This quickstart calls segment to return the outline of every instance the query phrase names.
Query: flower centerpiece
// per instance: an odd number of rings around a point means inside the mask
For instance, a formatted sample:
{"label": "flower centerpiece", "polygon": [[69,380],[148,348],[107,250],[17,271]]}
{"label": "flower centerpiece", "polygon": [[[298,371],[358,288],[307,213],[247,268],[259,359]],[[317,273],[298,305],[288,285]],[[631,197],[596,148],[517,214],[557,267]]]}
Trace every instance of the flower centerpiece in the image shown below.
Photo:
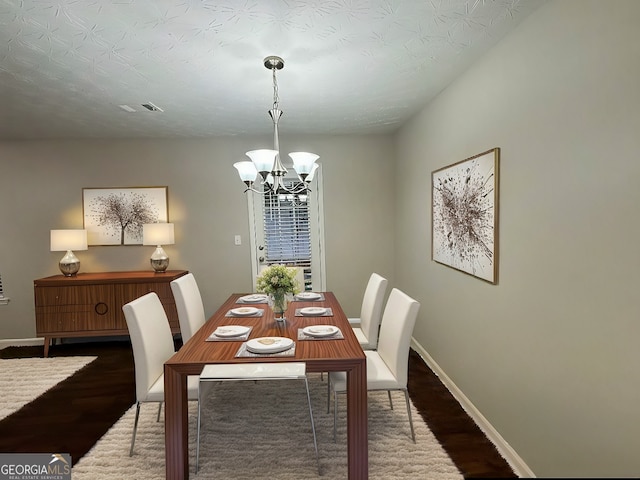
{"label": "flower centerpiece", "polygon": [[257,278],[257,288],[258,292],[269,294],[269,302],[277,319],[281,319],[286,310],[289,299],[294,295],[300,291],[299,283],[296,278],[297,269],[283,265],[275,264],[265,268]]}

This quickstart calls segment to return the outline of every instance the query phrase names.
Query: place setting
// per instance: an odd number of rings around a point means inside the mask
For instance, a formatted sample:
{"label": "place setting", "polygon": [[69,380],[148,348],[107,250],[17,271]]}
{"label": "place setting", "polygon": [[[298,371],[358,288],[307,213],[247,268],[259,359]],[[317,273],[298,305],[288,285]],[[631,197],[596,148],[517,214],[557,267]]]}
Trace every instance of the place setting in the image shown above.
{"label": "place setting", "polygon": [[341,331],[338,327],[331,325],[313,325],[298,329],[298,340],[326,340],[345,339]]}
{"label": "place setting", "polygon": [[205,340],[208,341],[242,341],[247,340],[253,327],[249,326],[233,325],[223,325],[217,327],[215,331]]}
{"label": "place setting", "polygon": [[261,317],[265,310],[254,307],[239,307],[231,309],[226,313],[225,317]]}
{"label": "place setting", "polygon": [[295,309],[295,317],[312,317],[329,316],[333,316],[332,308],[322,307],[303,307]]}
{"label": "place setting", "polygon": [[321,293],[312,292],[308,291],[304,291],[299,293],[294,296],[294,301],[324,301],[325,299],[324,295]]}
{"label": "place setting", "polygon": [[249,340],[243,343],[240,347],[235,356],[238,357],[252,357],[275,356],[295,356],[295,343],[292,338],[282,337],[261,337]]}
{"label": "place setting", "polygon": [[238,298],[236,302],[238,304],[264,304],[268,303],[268,296],[265,294],[248,294],[250,295],[245,295]]}

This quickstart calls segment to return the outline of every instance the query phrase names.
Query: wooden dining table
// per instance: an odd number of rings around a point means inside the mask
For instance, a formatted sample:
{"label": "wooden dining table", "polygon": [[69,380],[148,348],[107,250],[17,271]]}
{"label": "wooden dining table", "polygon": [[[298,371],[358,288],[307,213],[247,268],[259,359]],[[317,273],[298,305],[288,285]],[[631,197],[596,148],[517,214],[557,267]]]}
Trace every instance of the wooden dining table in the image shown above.
{"label": "wooden dining table", "polygon": [[[341,306],[332,292],[321,292],[324,298],[319,301],[293,301],[288,304],[285,322],[277,322],[267,303],[246,305],[237,303],[238,299],[246,294],[232,294],[224,303],[177,353],[164,364],[166,479],[189,479],[187,376],[200,374],[205,364],[232,364],[250,362],[305,362],[308,372],[343,371],[347,373],[347,432],[348,478],[352,480],[368,479],[368,443],[366,358]],[[267,337],[285,337],[295,340],[295,354],[291,356],[262,355],[258,357],[237,356],[243,345],[243,341],[206,341],[218,327],[223,325],[240,325],[252,327],[248,339]],[[298,330],[311,325],[332,325],[341,329],[343,339],[298,340]],[[325,307],[331,310],[332,316],[296,316],[295,310],[306,307]],[[230,310],[241,307],[253,307],[264,310],[261,317],[244,317],[228,316]]]}

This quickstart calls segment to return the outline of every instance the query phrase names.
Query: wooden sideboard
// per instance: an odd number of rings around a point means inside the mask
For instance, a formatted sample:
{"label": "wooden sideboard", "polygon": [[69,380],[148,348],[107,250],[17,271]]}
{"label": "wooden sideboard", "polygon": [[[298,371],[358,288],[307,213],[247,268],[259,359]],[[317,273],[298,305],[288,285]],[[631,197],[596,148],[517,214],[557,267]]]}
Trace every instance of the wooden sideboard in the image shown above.
{"label": "wooden sideboard", "polygon": [[44,337],[44,356],[47,357],[51,340],[56,338],[130,335],[122,309],[123,305],[152,291],[157,293],[164,307],[173,333],[180,333],[177,310],[170,285],[171,281],[189,272],[185,270],[170,270],[160,273],[149,271],[139,271],[83,273],[71,277],[57,275],[34,280],[35,313],[36,317],[36,333],[38,337]]}

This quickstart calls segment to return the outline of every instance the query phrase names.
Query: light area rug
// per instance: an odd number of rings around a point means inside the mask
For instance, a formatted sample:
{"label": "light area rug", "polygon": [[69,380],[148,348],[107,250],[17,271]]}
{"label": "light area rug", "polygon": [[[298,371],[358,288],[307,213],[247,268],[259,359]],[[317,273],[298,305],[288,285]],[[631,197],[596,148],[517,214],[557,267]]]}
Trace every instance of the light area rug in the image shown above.
{"label": "light area rug", "polygon": [[[338,436],[335,444],[333,438],[333,412],[327,413],[327,383],[313,373],[309,379],[320,458],[320,477],[314,449],[304,381],[225,382],[213,385],[203,402],[200,462],[200,471],[195,473],[197,402],[189,403],[189,431],[190,479],[271,479],[296,480],[317,478],[342,480],[347,478],[346,396],[339,396]],[[411,404],[417,443],[412,443],[404,395],[400,392],[393,393],[394,409],[390,409],[387,392],[369,392],[369,478],[385,480],[416,479],[460,479],[464,478]],[[136,407],[131,408],[74,467],[72,473],[74,480],[95,480],[121,478],[144,480],[157,480],[165,477],[164,419],[157,422],[157,404],[142,404],[134,455],[128,457]]]}
{"label": "light area rug", "polygon": [[67,357],[28,358],[8,359],[0,359],[0,385],[2,385],[2,395],[0,395],[0,419],[5,418],[70,376],[97,358],[93,356],[78,357],[71,356]]}

